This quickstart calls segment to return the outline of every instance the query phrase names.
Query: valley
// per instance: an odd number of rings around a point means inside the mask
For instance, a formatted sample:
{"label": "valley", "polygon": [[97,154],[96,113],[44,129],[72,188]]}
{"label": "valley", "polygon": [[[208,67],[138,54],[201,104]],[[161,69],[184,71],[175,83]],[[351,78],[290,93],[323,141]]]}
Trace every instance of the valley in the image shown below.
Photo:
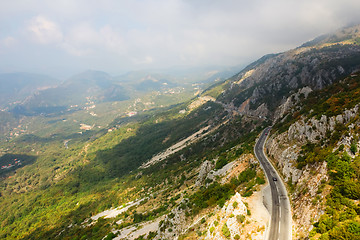
{"label": "valley", "polygon": [[1,106],[0,119],[0,207],[0,239],[252,239],[358,239],[360,235],[360,163],[359,146],[360,67],[359,24],[306,43],[299,47],[282,53],[268,55],[249,65],[239,72],[222,80],[217,79],[219,71],[202,81],[176,82],[171,77],[153,74],[135,73],[115,77],[100,71],[88,71],[74,76],[56,86],[51,86],[40,81],[38,87]]}

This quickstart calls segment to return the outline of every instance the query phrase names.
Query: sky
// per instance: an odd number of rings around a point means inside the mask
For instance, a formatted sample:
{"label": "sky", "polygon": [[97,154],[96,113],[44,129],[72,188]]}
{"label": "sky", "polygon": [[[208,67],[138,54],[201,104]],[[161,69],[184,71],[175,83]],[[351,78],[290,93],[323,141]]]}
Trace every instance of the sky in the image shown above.
{"label": "sky", "polygon": [[335,30],[352,23],[360,23],[360,0],[354,0],[192,0],[50,0],[0,0],[0,72],[30,72],[47,74],[58,77],[64,77],[90,69],[105,71],[112,74],[118,74],[130,71],[148,69],[163,69],[175,67],[232,66],[247,64],[266,54],[286,51],[318,36]]}

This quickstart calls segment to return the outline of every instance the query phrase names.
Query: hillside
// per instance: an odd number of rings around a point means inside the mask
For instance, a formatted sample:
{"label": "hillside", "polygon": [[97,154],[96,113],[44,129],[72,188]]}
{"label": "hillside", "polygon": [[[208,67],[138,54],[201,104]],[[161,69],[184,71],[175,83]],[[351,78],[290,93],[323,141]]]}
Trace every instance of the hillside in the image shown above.
{"label": "hillside", "polygon": [[129,99],[125,89],[113,81],[111,76],[103,72],[95,71],[88,71],[83,73],[76,75],[55,87],[40,91],[30,96],[20,104],[13,108],[13,113],[24,115],[50,114],[62,111],[65,112],[72,106],[83,106],[87,104],[111,101],[121,101]]}
{"label": "hillside", "polygon": [[[290,95],[296,92],[305,91],[309,88],[314,90],[323,88],[337,81],[341,78],[347,76],[360,68],[360,60],[359,58],[360,48],[358,40],[360,36],[359,31],[359,25],[348,29],[340,30],[339,32],[350,33],[338,41],[334,41],[334,38],[328,38],[324,39],[313,46],[306,45],[283,53],[265,56],[222,84],[222,91],[218,96],[218,100],[234,107],[244,114],[257,116],[259,115],[271,118],[275,120],[283,116],[284,108],[278,108],[278,106],[288,107],[285,101]],[[341,33],[335,33],[334,36]]]}
{"label": "hillside", "polygon": [[357,239],[360,235],[360,225],[358,201],[360,197],[359,164],[359,111],[360,75],[355,73],[339,82],[324,89],[310,93],[306,100],[298,104],[287,113],[290,117],[286,117],[274,127],[272,135],[267,145],[267,150],[269,155],[281,170],[284,178],[288,183],[294,208],[295,235],[296,239],[309,235],[313,239]]}
{"label": "hillside", "polygon": [[[0,170],[0,194],[0,238],[5,239],[257,239],[263,239],[268,228],[271,195],[262,170],[253,153],[255,141],[264,128],[272,126],[265,148],[268,156],[280,171],[290,194],[293,218],[293,239],[356,239],[360,237],[359,198],[359,159],[360,49],[358,25],[305,44],[298,48],[282,53],[268,55],[251,64],[239,73],[224,81],[220,81],[196,95],[198,86],[193,86],[186,91],[169,93],[163,86],[177,87],[168,80],[150,76],[141,79],[134,85],[127,83],[123,86],[107,74],[100,72],[87,72],[71,79],[58,87],[66,97],[68,90],[78,89],[81,102],[90,92],[94,98],[86,99],[91,102],[75,109],[44,114],[12,115],[7,112],[0,116],[8,121],[3,131],[11,128],[8,137],[0,142],[0,164],[7,167]],[[23,103],[24,109],[34,111],[28,104],[41,105],[46,103],[42,96],[61,97],[46,90]],[[135,98],[122,99],[123,90],[131,85],[132,91],[139,86]],[[119,92],[108,101],[100,96],[113,96],[106,91],[118,88]],[[16,118],[16,127],[11,126],[12,117]]]}
{"label": "hillside", "polygon": [[0,108],[5,109],[11,105],[18,103],[24,100],[29,96],[39,91],[56,86],[58,80],[51,77],[45,75],[26,73],[11,73],[7,74],[0,74]]}

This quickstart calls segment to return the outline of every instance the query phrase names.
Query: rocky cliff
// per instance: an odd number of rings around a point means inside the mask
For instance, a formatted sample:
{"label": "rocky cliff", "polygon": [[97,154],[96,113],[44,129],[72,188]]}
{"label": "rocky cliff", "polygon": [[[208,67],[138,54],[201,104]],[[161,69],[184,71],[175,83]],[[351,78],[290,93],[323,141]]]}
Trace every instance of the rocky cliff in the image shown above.
{"label": "rocky cliff", "polygon": [[[329,134],[336,134],[336,126],[341,125],[345,127],[347,134],[341,136],[339,140],[335,144],[334,151],[342,145],[346,153],[353,157],[356,156],[349,150],[354,139],[358,139],[358,132],[354,130],[354,126],[359,126],[360,122],[358,118],[359,114],[359,105],[357,105],[350,109],[344,109],[343,113],[335,116],[330,117],[323,115],[318,119],[314,117],[310,118],[302,117],[291,125],[288,130],[282,133],[276,132],[269,137],[265,147],[268,155],[278,167],[283,177],[288,183],[288,189],[290,190],[293,211],[294,231],[294,239],[301,239],[309,234],[313,227],[313,223],[318,222],[326,207],[326,197],[329,193],[329,187],[325,183],[329,180],[327,165],[326,161],[310,163],[299,169],[298,163],[298,159],[302,152],[302,147],[307,144],[320,144],[329,138]],[[355,143],[359,146],[359,141]]]}
{"label": "rocky cliff", "polygon": [[[277,120],[282,110],[277,108],[281,105],[286,108],[289,104],[288,97],[298,92],[302,96],[312,90],[321,89],[338,81],[338,79],[348,75],[360,69],[360,47],[356,41],[360,37],[359,26],[357,26],[343,30],[348,34],[337,41],[333,38],[327,38],[314,44],[305,44],[298,48],[283,53],[266,56],[254,63],[250,65],[241,72],[226,82],[226,90],[217,98],[221,101],[228,104],[233,104],[242,114],[249,115],[267,117]],[[303,92],[298,91],[303,88]]]}

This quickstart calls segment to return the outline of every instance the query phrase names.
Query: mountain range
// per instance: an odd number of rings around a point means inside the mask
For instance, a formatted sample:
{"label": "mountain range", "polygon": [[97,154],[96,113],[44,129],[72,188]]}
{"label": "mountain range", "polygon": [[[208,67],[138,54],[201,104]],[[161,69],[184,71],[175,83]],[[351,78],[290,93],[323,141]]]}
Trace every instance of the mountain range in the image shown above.
{"label": "mountain range", "polygon": [[[104,72],[90,71],[77,75],[62,83],[51,85],[51,78],[42,78],[25,91],[21,82],[11,87],[13,94],[24,92],[8,102],[7,109],[1,112],[8,121],[2,128],[10,136],[0,142],[1,164],[0,197],[1,223],[0,238],[5,239],[255,239],[263,239],[268,232],[271,206],[268,183],[277,179],[267,180],[254,155],[254,145],[261,132],[270,126],[264,151],[285,182],[291,204],[292,226],[292,239],[360,239],[360,159],[359,155],[360,53],[360,25],[355,25],[315,39],[289,51],[266,55],[232,76],[223,80],[208,78],[212,85],[182,84],[162,75],[133,73],[120,77],[112,77]],[[77,104],[79,108],[69,111],[69,106]],[[16,127],[11,124],[11,118],[17,118]],[[124,81],[132,78],[138,81]]]}

